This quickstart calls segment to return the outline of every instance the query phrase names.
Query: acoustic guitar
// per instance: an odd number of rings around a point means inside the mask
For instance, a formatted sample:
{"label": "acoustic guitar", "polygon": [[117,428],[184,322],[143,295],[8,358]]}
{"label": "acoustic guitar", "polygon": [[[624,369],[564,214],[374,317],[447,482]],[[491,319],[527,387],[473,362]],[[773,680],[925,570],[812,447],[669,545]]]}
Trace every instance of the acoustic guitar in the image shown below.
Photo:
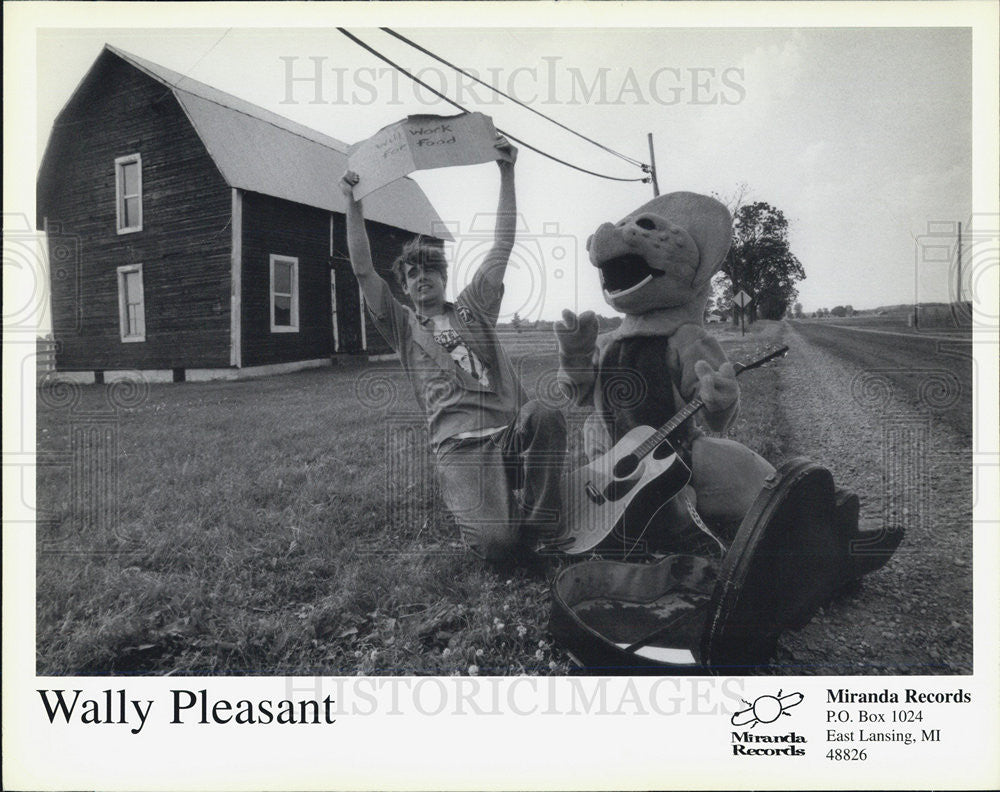
{"label": "acoustic guitar", "polygon": [[[647,426],[635,426],[607,453],[569,474],[564,498],[569,539],[559,543],[564,553],[577,554],[590,550],[612,532],[638,540],[655,514],[679,493],[691,478],[691,470],[671,445],[670,435],[705,405],[697,396],[658,429]],[[773,359],[784,355],[789,350],[786,345],[748,364],[733,364],[736,375],[761,366]]]}

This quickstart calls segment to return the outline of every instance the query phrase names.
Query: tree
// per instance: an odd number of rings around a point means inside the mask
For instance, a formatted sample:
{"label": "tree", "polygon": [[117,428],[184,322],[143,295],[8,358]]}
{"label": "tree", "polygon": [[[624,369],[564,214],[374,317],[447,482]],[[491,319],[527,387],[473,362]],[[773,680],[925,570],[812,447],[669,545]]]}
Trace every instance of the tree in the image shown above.
{"label": "tree", "polygon": [[511,320],[511,325],[519,335],[522,331],[522,321],[517,312],[516,311]]}
{"label": "tree", "polygon": [[799,319],[803,318],[803,308],[801,302],[795,302],[793,309],[793,314],[794,318]]}
{"label": "tree", "polygon": [[832,308],[830,312],[833,316],[840,317],[844,317],[848,314],[845,306],[839,305]]}
{"label": "tree", "polygon": [[[795,284],[806,277],[801,264],[790,250],[788,239],[788,221],[780,210],[764,202],[759,201],[736,206],[734,213],[734,236],[732,245],[721,270],[729,278],[732,294],[742,290],[754,298],[748,309],[748,318],[751,323],[758,318],[776,319],[782,317],[797,295]],[[743,200],[740,194],[736,201]]]}
{"label": "tree", "polygon": [[706,316],[710,313],[714,312],[724,316],[728,315],[732,311],[733,303],[732,299],[733,295],[730,283],[725,273],[720,271],[713,276],[711,280],[711,289],[708,301],[706,307]]}

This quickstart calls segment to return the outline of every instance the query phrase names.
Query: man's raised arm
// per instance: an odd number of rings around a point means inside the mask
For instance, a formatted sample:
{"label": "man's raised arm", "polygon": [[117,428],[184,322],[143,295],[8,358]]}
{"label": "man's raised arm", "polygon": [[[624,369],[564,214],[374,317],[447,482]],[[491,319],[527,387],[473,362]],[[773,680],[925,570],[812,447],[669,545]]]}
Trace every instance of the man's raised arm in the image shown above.
{"label": "man's raised arm", "polygon": [[369,239],[367,235],[361,200],[354,200],[353,189],[360,177],[353,171],[346,171],[339,183],[346,200],[346,232],[349,256],[352,269],[359,283],[366,302],[379,329],[393,347],[397,349],[402,324],[398,315],[403,310],[392,294],[388,285],[374,268]]}
{"label": "man's raised arm", "polygon": [[503,282],[516,236],[517,211],[514,172],[518,149],[500,135],[495,145],[500,155],[497,161],[500,172],[500,190],[493,245],[483,260],[464,294],[476,302],[483,311],[495,319],[498,314],[503,291]]}
{"label": "man's raised arm", "polygon": [[380,298],[382,280],[374,268],[369,241],[366,231],[362,205],[360,200],[354,200],[353,188],[359,181],[358,175],[352,171],[346,171],[342,178],[340,184],[347,203],[346,220],[346,235],[351,266],[367,300],[371,303]]}

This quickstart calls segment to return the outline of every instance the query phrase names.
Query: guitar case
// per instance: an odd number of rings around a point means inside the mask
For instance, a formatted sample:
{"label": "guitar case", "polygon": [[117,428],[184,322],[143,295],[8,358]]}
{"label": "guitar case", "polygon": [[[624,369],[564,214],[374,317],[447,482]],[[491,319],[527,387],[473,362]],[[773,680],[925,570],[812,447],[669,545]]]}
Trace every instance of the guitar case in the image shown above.
{"label": "guitar case", "polygon": [[832,473],[805,458],[789,459],[769,478],[743,520],[734,539],[721,560],[693,555],[671,555],[652,563],[628,563],[597,558],[564,568],[553,581],[550,632],[578,666],[599,674],[655,674],[751,673],[767,665],[783,630],[802,628],[838,589],[885,563],[902,537],[883,542],[880,553],[861,561],[852,555],[852,547],[877,545],[877,539],[858,532],[856,520],[839,519]]}

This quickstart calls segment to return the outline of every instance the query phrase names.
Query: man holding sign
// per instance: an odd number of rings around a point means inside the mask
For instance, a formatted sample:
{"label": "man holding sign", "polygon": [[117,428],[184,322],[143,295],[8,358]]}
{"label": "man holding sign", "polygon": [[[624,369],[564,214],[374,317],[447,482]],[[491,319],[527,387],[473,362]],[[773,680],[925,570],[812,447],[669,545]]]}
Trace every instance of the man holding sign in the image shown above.
{"label": "man holding sign", "polygon": [[560,480],[565,458],[566,428],[562,414],[527,398],[498,338],[495,327],[504,290],[503,281],[515,238],[516,218],[514,168],[518,150],[500,135],[493,146],[500,173],[500,195],[493,246],[455,303],[446,302],[447,263],[442,248],[418,237],[405,246],[391,269],[415,308],[400,304],[374,269],[359,194],[366,194],[362,176],[349,169],[340,182],[347,201],[347,238],[351,264],[377,327],[398,354],[427,418],[431,448],[435,455],[445,503],[455,517],[467,547],[480,558],[498,560],[515,557],[558,535],[560,527]]}

